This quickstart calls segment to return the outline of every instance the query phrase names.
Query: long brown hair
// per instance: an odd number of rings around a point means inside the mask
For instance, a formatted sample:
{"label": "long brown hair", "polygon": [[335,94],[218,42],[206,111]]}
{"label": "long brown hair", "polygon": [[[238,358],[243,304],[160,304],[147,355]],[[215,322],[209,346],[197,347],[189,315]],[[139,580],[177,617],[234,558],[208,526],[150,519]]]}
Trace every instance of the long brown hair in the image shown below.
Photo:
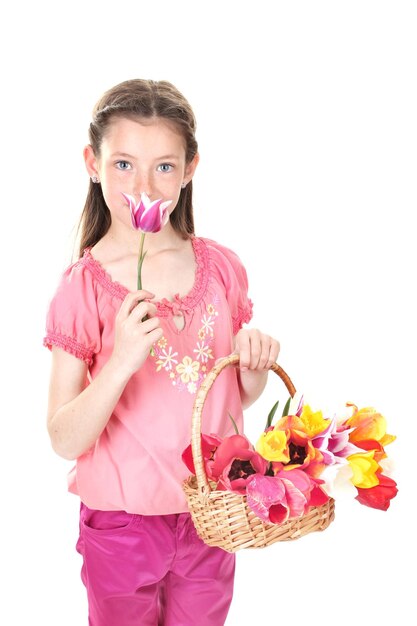
{"label": "long brown hair", "polygon": [[[110,124],[115,117],[126,117],[131,119],[146,118],[163,118],[173,123],[184,139],[186,147],[186,162],[190,163],[197,153],[198,145],[195,137],[196,123],[193,112],[187,100],[170,82],[137,79],[122,82],[105,92],[93,108],[93,118],[89,128],[89,140],[95,155],[99,157],[103,138]],[[111,216],[102,194],[101,185],[90,180],[89,187],[79,226],[80,235],[79,256],[83,254],[85,248],[95,245],[107,232],[111,224]],[[194,234],[194,225],[192,195],[192,180],[181,191],[175,210],[171,213],[170,220],[173,227],[185,240]]]}

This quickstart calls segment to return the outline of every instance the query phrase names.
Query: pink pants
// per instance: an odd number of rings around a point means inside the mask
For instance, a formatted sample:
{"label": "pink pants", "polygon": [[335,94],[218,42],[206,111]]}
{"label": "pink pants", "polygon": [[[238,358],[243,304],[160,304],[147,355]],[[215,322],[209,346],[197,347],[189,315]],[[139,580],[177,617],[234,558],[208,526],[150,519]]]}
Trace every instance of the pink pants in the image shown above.
{"label": "pink pants", "polygon": [[80,517],[80,536],[76,547],[84,559],[81,576],[87,590],[89,607],[89,626],[223,626],[232,600],[235,562],[235,556],[217,548],[208,547],[197,535],[189,513],[160,516],[146,516],[134,515],[121,511],[98,511],[89,509],[82,503]]}

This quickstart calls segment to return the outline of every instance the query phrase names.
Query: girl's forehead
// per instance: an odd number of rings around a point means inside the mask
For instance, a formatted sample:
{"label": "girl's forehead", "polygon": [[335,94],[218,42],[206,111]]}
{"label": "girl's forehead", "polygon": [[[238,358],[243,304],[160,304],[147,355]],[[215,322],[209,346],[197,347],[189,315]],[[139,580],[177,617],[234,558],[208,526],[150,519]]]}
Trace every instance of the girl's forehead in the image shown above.
{"label": "girl's forehead", "polygon": [[134,158],[140,159],[145,158],[153,161],[169,155],[180,160],[186,160],[186,142],[179,129],[171,122],[162,118],[136,119],[125,117],[116,117],[110,122],[100,147],[100,154],[102,158],[112,158],[117,154],[127,154]]}
{"label": "girl's forehead", "polygon": [[120,141],[141,142],[147,142],[168,143],[184,147],[185,141],[180,129],[170,120],[158,117],[148,118],[117,117],[112,118],[102,140],[108,143],[112,143]]}

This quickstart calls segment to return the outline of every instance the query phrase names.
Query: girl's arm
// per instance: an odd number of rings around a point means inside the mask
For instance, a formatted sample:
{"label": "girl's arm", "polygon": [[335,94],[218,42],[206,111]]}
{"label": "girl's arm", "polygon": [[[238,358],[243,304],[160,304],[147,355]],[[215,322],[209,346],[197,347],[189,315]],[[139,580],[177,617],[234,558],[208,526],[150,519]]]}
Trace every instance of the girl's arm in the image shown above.
{"label": "girl's arm", "polygon": [[[105,427],[126,385],[133,373],[140,368],[148,356],[152,344],[160,339],[162,334],[158,318],[152,316],[156,311],[155,305],[141,300],[154,296],[142,290],[128,295],[122,304],[116,318],[114,347],[111,357],[91,383],[87,382],[87,365],[81,360],[59,348],[53,348],[52,368],[50,382],[47,424],[53,448],[61,456],[67,459],[74,459],[87,451],[95,442]],[[149,317],[142,321],[145,316]]]}
{"label": "girl's arm", "polygon": [[280,348],[279,342],[268,335],[262,333],[256,329],[241,329],[237,334],[235,338],[235,353],[239,354],[239,385],[243,409],[248,408],[261,394],[265,387],[267,381],[268,371],[272,364],[277,360]]}
{"label": "girl's arm", "polygon": [[52,445],[56,453],[67,459],[75,459],[89,449],[97,439],[105,427],[120,396],[128,380],[116,366],[109,360],[92,383],[88,384],[87,379],[87,364],[61,349],[54,347],[52,351],[52,367],[50,381],[47,424]]}

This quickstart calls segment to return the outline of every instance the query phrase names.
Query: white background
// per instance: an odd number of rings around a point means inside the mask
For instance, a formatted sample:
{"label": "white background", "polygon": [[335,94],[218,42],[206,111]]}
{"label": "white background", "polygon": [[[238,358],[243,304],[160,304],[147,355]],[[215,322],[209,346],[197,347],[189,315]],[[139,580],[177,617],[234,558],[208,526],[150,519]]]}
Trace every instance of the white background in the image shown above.
{"label": "white background", "polygon": [[[66,475],[71,465],[53,454],[46,435],[45,418],[50,356],[41,346],[46,308],[61,272],[70,261],[74,231],[84,200],[88,181],[81,158],[92,106],[104,90],[124,79],[138,77],[170,80],[187,96],[197,116],[201,162],[195,180],[195,217],[197,234],[210,237],[236,250],[247,267],[255,310],[253,324],[278,337],[283,345],[279,361],[315,408],[341,408],[346,401],[375,406],[387,417],[389,431],[399,437],[389,448],[400,492],[386,513],[365,508],[355,501],[337,503],[337,519],[327,531],[261,550],[239,552],[235,596],[226,626],[265,624],[393,624],[406,614],[405,624],[415,623],[415,526],[416,376],[415,237],[417,124],[416,63],[417,56],[415,3],[398,0],[255,2],[219,1],[125,2],[89,1],[67,4],[41,1],[17,2],[2,9],[0,41],[2,62],[1,113],[1,191],[2,351],[1,524],[2,596],[0,622],[9,626],[27,624],[70,626],[87,624],[85,592],[79,578],[80,560],[74,549],[77,532],[78,500],[66,492]],[[256,438],[280,386],[279,380],[272,376],[266,393],[248,416],[248,434]]]}

